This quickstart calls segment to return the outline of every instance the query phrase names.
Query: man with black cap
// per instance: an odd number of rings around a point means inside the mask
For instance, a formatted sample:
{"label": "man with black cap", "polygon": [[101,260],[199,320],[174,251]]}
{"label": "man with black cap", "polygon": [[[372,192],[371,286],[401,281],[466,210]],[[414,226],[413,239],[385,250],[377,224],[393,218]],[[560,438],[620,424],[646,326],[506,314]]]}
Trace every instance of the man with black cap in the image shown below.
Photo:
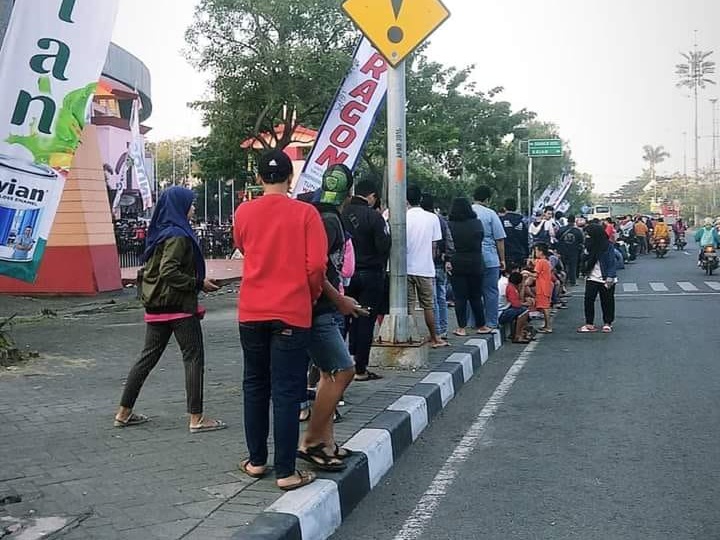
{"label": "man with black cap", "polygon": [[241,471],[254,478],[261,478],[267,473],[270,397],[272,397],[275,450],[274,466],[277,486],[286,491],[297,489],[315,480],[314,473],[294,470],[299,434],[300,404],[306,397],[307,350],[311,335],[313,304],[319,299],[324,284],[328,249],[325,230],[318,212],[309,205],[289,198],[288,193],[293,170],[289,157],[280,150],[273,150],[259,158],[258,179],[264,190],[264,196],[239,206],[235,214],[234,239],[237,247],[244,256],[243,279],[240,290],[238,308],[239,327],[244,356],[244,379],[243,384],[245,428],[249,457],[240,464]]}
{"label": "man with black cap", "polygon": [[343,212],[343,217],[350,228],[356,260],[355,273],[349,286],[346,290],[348,295],[358,300],[361,305],[370,310],[371,317],[349,318],[350,351],[354,358],[356,366],[355,381],[370,381],[383,378],[379,375],[367,370],[374,332],[375,319],[384,294],[385,273],[391,246],[391,238],[384,219],[373,207],[379,199],[377,185],[372,180],[362,180],[355,188],[355,194]]}

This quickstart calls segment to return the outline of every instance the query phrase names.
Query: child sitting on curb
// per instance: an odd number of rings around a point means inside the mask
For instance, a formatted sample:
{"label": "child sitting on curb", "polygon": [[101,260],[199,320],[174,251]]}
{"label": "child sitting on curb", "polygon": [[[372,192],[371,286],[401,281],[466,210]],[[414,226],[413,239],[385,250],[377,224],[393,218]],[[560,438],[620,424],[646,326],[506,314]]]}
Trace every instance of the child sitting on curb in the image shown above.
{"label": "child sitting on curb", "polygon": [[500,312],[499,321],[500,325],[509,324],[513,324],[513,335],[512,342],[518,344],[526,344],[530,343],[531,339],[528,326],[529,322],[529,312],[522,300],[521,290],[523,287],[523,276],[518,272],[514,272],[509,276],[506,291],[507,302],[508,306]]}

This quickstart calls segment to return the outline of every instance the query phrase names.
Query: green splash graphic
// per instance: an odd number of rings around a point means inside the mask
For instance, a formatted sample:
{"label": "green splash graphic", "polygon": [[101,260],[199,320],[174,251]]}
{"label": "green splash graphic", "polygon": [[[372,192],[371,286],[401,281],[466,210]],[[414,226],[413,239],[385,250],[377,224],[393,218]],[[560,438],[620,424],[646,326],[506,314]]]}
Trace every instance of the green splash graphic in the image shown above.
{"label": "green splash graphic", "polygon": [[[85,114],[89,99],[94,95],[98,83],[91,83],[84,87],[66,94],[62,106],[57,113],[54,129],[54,135],[46,135],[38,132],[36,128],[36,120],[31,123],[31,134],[27,136],[11,135],[6,142],[23,146],[31,152],[34,158],[35,162],[56,167],[69,168],[73,155],[79,144],[85,123]],[[49,81],[42,82],[42,77],[39,81],[39,88],[41,92],[49,88]]]}

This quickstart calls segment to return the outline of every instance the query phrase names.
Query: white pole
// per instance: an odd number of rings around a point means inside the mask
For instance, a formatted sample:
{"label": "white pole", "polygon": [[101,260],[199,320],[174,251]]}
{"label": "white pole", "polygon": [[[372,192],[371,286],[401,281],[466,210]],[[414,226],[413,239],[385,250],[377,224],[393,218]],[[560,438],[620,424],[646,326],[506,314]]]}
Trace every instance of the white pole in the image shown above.
{"label": "white pole", "polygon": [[222,222],[222,180],[218,179],[218,224],[219,226]]}
{"label": "white pole", "polygon": [[231,203],[231,222],[234,227],[235,204],[235,180],[233,177],[232,182]]}
{"label": "white pole", "polygon": [[531,219],[533,214],[533,198],[532,194],[533,190],[533,158],[529,156],[528,161],[528,218]]}
{"label": "white pole", "polygon": [[413,320],[408,311],[407,254],[407,233],[406,214],[407,210],[406,115],[406,69],[404,61],[395,68],[389,68],[387,100],[388,130],[387,150],[388,154],[388,201],[392,239],[392,246],[390,256],[390,316],[386,317],[381,332],[382,340],[387,343],[404,344],[411,342],[414,332]]}
{"label": "white pole", "polygon": [[204,181],[204,216],[206,224],[209,223],[208,212],[208,183],[207,179],[205,180]]}

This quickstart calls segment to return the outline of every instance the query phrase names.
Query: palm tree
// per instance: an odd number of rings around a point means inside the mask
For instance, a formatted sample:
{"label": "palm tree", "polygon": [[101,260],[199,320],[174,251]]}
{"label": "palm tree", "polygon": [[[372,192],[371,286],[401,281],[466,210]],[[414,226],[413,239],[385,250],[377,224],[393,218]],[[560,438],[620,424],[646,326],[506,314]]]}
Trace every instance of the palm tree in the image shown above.
{"label": "palm tree", "polygon": [[714,80],[707,77],[715,73],[715,62],[707,60],[714,52],[699,51],[696,43],[694,50],[687,53],[680,53],[687,62],[676,65],[676,74],[679,78],[677,85],[679,87],[686,87],[693,90],[694,95],[695,117],[695,172],[696,182],[699,178],[699,149],[698,106],[698,93],[699,89],[705,89],[708,84],[716,84]]}
{"label": "palm tree", "polygon": [[670,155],[664,148],[664,146],[655,147],[650,145],[645,145],[643,148],[644,155],[643,156],[643,160],[649,163],[651,174],[651,182],[655,190],[655,196],[654,194],[655,204],[657,201],[656,166],[665,161],[665,159],[670,157]]}

